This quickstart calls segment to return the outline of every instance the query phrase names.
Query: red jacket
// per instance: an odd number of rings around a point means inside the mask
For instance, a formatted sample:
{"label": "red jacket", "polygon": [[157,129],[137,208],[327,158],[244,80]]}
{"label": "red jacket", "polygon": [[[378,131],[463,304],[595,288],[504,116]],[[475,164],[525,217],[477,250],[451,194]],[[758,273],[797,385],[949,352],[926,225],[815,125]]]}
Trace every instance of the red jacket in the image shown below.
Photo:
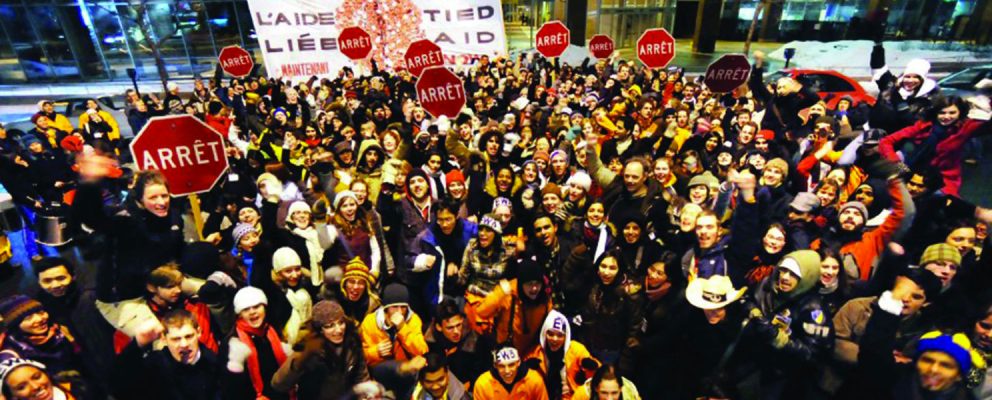
{"label": "red jacket", "polygon": [[[957,196],[961,182],[961,164],[963,155],[964,145],[985,122],[971,119],[966,119],[956,123],[948,128],[949,132],[945,138],[936,145],[934,157],[930,161],[930,166],[937,168],[943,176],[945,186],[943,190],[946,194]],[[885,157],[894,161],[900,161],[895,151],[895,146],[905,140],[910,140],[915,144],[921,144],[931,133],[933,123],[921,121],[882,138],[879,143],[879,151]]]}

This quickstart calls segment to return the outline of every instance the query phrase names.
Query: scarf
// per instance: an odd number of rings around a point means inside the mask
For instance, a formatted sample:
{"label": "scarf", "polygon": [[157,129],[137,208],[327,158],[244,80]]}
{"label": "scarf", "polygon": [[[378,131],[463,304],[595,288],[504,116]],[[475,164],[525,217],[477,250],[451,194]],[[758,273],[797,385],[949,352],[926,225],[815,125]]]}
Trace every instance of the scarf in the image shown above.
{"label": "scarf", "polygon": [[293,228],[292,232],[296,235],[304,238],[309,256],[309,266],[311,283],[315,286],[321,286],[323,279],[323,271],[321,270],[320,263],[323,257],[324,250],[320,243],[319,234],[315,226],[304,228]]}
{"label": "scarf", "polygon": [[278,364],[282,365],[285,361],[287,357],[282,348],[280,340],[276,332],[271,326],[266,323],[257,328],[252,327],[245,321],[239,318],[236,323],[236,333],[239,339],[251,349],[251,353],[247,360],[247,369],[254,389],[256,393],[256,399],[264,399],[263,393],[265,382],[261,376],[257,350],[250,336],[264,336],[269,343],[272,351]]}
{"label": "scarf", "polygon": [[51,373],[55,374],[72,368],[69,362],[80,350],[74,339],[64,327],[55,323],[50,323],[49,330],[44,335],[28,336],[18,329],[9,333],[3,341],[3,349],[12,350],[23,358],[34,360],[45,364]]}
{"label": "scarf", "polygon": [[647,282],[647,278],[645,278],[645,293],[648,299],[652,302],[657,301],[666,295],[669,291],[671,287],[671,282],[667,280],[663,283],[655,287],[651,287]]}

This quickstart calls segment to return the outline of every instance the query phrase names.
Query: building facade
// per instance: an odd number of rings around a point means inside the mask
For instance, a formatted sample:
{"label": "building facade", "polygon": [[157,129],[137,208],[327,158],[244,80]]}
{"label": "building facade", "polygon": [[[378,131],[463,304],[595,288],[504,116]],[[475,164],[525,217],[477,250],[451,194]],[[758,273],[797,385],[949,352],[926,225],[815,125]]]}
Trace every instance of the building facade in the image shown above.
{"label": "building facade", "polygon": [[[127,69],[135,69],[141,79],[158,79],[151,43],[156,43],[170,77],[187,77],[212,71],[219,50],[228,45],[239,45],[257,54],[258,47],[247,3],[242,0],[0,0],[0,84],[128,80]],[[759,2],[765,10],[758,22],[755,37],[765,41],[824,40],[883,37],[899,39],[963,40],[985,44],[992,42],[992,8],[987,0],[719,0],[719,40],[744,40]],[[585,20],[585,38],[601,32],[611,35],[620,47],[631,47],[644,30],[653,27],[666,27],[678,38],[692,37],[700,8],[698,0],[503,0],[503,6],[510,51],[532,48],[532,36],[541,23],[554,19],[567,20],[571,17]]]}

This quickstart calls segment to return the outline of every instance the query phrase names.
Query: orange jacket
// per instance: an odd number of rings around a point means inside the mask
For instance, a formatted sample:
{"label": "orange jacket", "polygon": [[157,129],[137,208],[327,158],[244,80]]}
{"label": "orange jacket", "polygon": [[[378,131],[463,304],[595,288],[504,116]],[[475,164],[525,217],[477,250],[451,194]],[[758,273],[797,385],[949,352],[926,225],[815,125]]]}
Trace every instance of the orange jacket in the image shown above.
{"label": "orange jacket", "polygon": [[[864,233],[861,239],[843,245],[840,250],[841,256],[852,256],[858,267],[861,281],[868,280],[873,272],[873,265],[876,258],[881,255],[886,245],[890,241],[903,220],[905,213],[900,180],[889,180],[887,184],[890,197],[892,202],[892,212],[885,220],[882,225],[873,230]],[[811,249],[818,250],[822,241],[818,239],[811,244]]]}
{"label": "orange jacket", "polygon": [[392,343],[393,349],[391,357],[384,358],[379,355],[377,346],[381,342],[390,340],[390,336],[384,328],[385,324],[384,308],[380,307],[376,312],[366,315],[360,326],[359,331],[362,341],[362,346],[367,363],[371,367],[389,359],[400,361],[406,361],[424,354],[429,350],[422,333],[422,322],[416,314],[410,311],[407,320],[398,331]]}
{"label": "orange jacket", "polygon": [[[579,382],[575,380],[576,375],[583,370],[581,363],[583,359],[589,358],[595,360],[584,345],[572,339],[569,344],[566,352],[564,356],[564,361],[568,384],[572,394],[563,396],[563,400],[569,400],[585,380],[592,377],[594,370],[585,370],[586,379]],[[544,350],[539,346],[525,358],[530,359],[535,359],[539,361],[540,372],[545,376],[547,375],[547,361]]]}
{"label": "orange jacket", "polygon": [[548,400],[548,397],[544,382],[539,373],[532,370],[528,370],[524,378],[518,381],[512,386],[512,390],[508,392],[496,376],[494,376],[492,371],[487,371],[477,379],[474,385],[473,396],[473,400],[507,400],[511,399],[542,400]]}
{"label": "orange jacket", "polygon": [[512,345],[522,354],[528,354],[537,346],[542,324],[553,306],[549,298],[543,305],[525,308],[517,294],[517,281],[514,279],[507,281],[511,292],[505,293],[502,282],[488,295],[484,298],[476,310],[478,316],[482,318],[493,318],[495,327],[497,343],[505,343],[512,337]]}

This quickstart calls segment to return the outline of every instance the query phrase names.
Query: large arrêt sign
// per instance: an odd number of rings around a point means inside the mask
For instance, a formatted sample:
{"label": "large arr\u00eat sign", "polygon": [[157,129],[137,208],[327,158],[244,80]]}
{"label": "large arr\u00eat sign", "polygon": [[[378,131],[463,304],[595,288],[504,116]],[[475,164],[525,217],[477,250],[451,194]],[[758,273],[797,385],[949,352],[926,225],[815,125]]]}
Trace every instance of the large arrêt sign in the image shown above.
{"label": "large arr\u00eat sign", "polygon": [[[404,66],[404,54],[412,43],[422,39],[430,40],[442,49],[446,65],[469,64],[484,55],[492,57],[508,54],[500,0],[320,0],[247,0],[260,50],[269,76],[298,80],[315,76],[334,79],[342,68],[349,67],[358,71],[370,71],[370,61],[374,60],[379,68],[392,69]],[[372,50],[368,59],[353,61],[339,50],[338,36],[343,29],[352,26],[363,28],[372,38]]]}
{"label": "large arr\u00eat sign", "polygon": [[418,100],[426,111],[436,118],[443,115],[453,120],[465,106],[467,100],[464,85],[461,79],[444,66],[427,67],[422,73],[415,86]]}
{"label": "large arr\u00eat sign", "polygon": [[561,22],[556,20],[545,23],[537,32],[535,36],[535,46],[538,52],[547,58],[552,58],[561,56],[568,47],[570,40],[570,30]]}
{"label": "large arr\u00eat sign", "polygon": [[751,70],[751,66],[746,56],[741,54],[728,54],[709,65],[704,76],[704,82],[713,92],[720,93],[727,93],[746,83],[749,77]]}
{"label": "large arr\u00eat sign", "polygon": [[669,32],[663,28],[647,29],[637,41],[637,58],[646,66],[653,69],[665,67],[675,58],[675,40]]}
{"label": "large arr\u00eat sign", "polygon": [[342,30],[338,37],[338,49],[351,60],[361,60],[366,58],[372,52],[372,38],[365,30],[359,27],[349,27]]}
{"label": "large arr\u00eat sign", "polygon": [[209,191],[224,174],[228,166],[223,136],[205,123],[190,115],[152,117],[129,145],[138,170],[159,170],[166,178],[171,196],[182,196]]}
{"label": "large arr\u00eat sign", "polygon": [[230,75],[240,78],[249,75],[254,67],[254,62],[250,53],[239,46],[225,46],[219,54],[218,59],[223,71]]}

